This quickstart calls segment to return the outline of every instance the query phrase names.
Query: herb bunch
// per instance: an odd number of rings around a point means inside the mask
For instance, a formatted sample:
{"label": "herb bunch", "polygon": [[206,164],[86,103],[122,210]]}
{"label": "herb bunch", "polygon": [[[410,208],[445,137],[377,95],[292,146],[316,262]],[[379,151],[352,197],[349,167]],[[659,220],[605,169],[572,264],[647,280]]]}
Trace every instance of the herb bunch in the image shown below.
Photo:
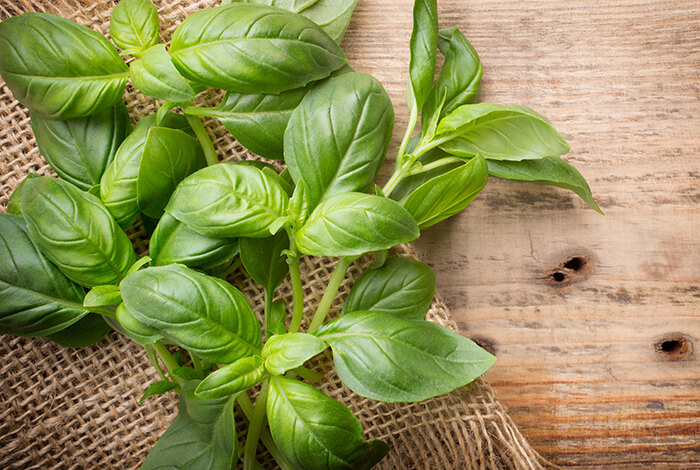
{"label": "herb bunch", "polygon": [[[362,396],[386,402],[416,402],[447,393],[474,380],[493,365],[495,358],[461,335],[424,319],[434,295],[435,275],[423,262],[387,256],[390,247],[417,239],[421,230],[464,210],[483,188],[490,176],[569,188],[600,212],[583,177],[561,157],[570,147],[545,119],[526,107],[476,103],[483,68],[476,52],[457,28],[438,29],[436,0],[415,0],[407,97],[411,116],[391,177],[383,187],[374,184],[393,131],[394,111],[386,91],[372,75],[353,71],[339,45],[357,1],[337,0],[273,6],[274,1],[230,2],[194,13],[177,27],[169,47],[158,43],[159,22],[156,7],[148,0],[123,0],[113,10],[109,36],[124,54],[134,57],[128,66],[106,37],[66,19],[46,14],[28,13],[0,22],[0,73],[16,98],[31,111],[31,124],[40,150],[61,179],[30,174],[11,195],[7,214],[0,214],[0,332],[22,336],[45,336],[62,345],[77,347],[95,343],[113,328],[144,346],[162,380],[150,385],[143,398],[173,390],[180,394],[179,414],[151,452],[141,468],[230,469],[242,460],[245,470],[259,468],[255,453],[260,439],[282,469],[362,469],[374,467],[391,449],[382,441],[364,441],[362,425],[347,407],[313,387],[325,372],[309,369],[309,360],[331,348],[335,368],[344,385]],[[336,257],[338,262],[315,313],[306,320],[299,260],[301,255]],[[264,158],[285,160],[286,170],[258,161],[220,162],[200,116],[217,118],[243,146]],[[328,321],[327,315],[350,265],[365,253],[375,253],[375,263],[354,283],[339,318]],[[241,266],[265,292],[262,326],[245,296],[225,279]],[[122,96],[128,81],[159,105],[156,113],[142,118],[133,130]],[[139,219],[151,230],[149,256],[138,259],[125,230]],[[196,95],[209,87],[227,91],[215,108],[195,106]],[[294,294],[292,306],[273,298],[288,275]],[[245,439],[239,442],[233,415],[238,406],[248,421]],[[437,50],[445,56],[444,65],[435,81]]]}

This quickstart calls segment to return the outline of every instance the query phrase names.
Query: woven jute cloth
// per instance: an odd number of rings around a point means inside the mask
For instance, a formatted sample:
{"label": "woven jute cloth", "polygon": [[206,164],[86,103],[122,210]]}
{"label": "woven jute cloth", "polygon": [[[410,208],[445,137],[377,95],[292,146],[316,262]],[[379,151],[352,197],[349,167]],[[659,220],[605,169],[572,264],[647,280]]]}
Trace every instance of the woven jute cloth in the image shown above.
{"label": "woven jute cloth", "polygon": [[[139,403],[140,396],[158,377],[141,346],[113,332],[96,345],[82,349],[67,349],[41,338],[20,338],[0,335],[0,469],[127,469],[138,467],[177,413],[177,397],[171,393]],[[391,445],[392,451],[377,467],[383,469],[536,469],[550,466],[528,444],[496,398],[492,389],[483,378],[448,395],[415,404],[386,404],[359,397],[343,386],[335,373],[330,371],[320,387],[326,394],[347,404],[362,422],[368,439],[382,439]],[[4,212],[10,193],[28,173],[56,176],[37,150],[30,126],[29,112],[14,99],[6,85],[0,81],[0,207]],[[59,14],[107,35],[110,15],[115,2],[102,0],[0,0],[0,20],[31,10]],[[331,259],[302,258],[302,268],[307,310],[312,311],[320,299],[335,264]],[[214,5],[213,1],[164,0],[156,3],[163,24],[162,39],[167,41],[175,26],[190,13]],[[206,126],[222,159],[258,158],[246,151],[213,119]],[[134,121],[155,110],[148,98],[129,87],[124,99]],[[239,271],[229,280],[244,292],[259,314],[263,304],[263,291]],[[372,262],[371,257],[365,255],[350,269],[330,314],[337,314],[353,281]],[[455,330],[456,326],[443,302],[436,298],[430,309],[428,319]],[[143,228],[130,229],[131,238],[141,255],[148,250]],[[277,292],[291,306],[291,287],[286,281]],[[410,246],[401,246],[394,250],[397,256],[415,256]],[[212,105],[221,97],[213,94],[201,98],[203,104]],[[274,464],[261,448],[260,457],[267,468],[274,468]],[[245,420],[238,420],[240,429],[245,425]]]}

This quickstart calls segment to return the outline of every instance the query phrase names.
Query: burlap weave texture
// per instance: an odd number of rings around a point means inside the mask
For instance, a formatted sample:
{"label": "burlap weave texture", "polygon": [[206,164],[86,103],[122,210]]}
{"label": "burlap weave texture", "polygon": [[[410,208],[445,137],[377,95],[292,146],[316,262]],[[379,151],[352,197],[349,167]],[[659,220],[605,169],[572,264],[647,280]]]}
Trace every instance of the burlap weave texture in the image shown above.
{"label": "burlap weave texture", "polygon": [[[80,350],[62,348],[46,340],[0,336],[0,469],[136,469],[174,417],[177,409],[176,397],[172,393],[138,404],[141,393],[158,378],[141,347],[114,332],[96,345]],[[335,373],[329,373],[321,388],[327,394],[346,403],[364,424],[367,439],[383,439],[392,446],[392,451],[380,465],[380,469],[539,469],[548,465],[527,443],[483,379],[450,394],[417,404],[384,404],[357,396],[343,386]],[[13,99],[6,85],[0,81],[0,209],[5,210],[9,194],[29,172],[55,176],[38,151],[31,131],[28,111]],[[0,0],[0,19],[30,11],[45,11],[66,17],[106,34],[114,2],[107,0]],[[335,262],[329,259],[303,258],[302,269],[308,310],[313,309],[320,299]],[[188,14],[216,3],[210,0],[190,1],[164,0],[156,3],[164,28],[160,34],[167,39],[176,25]],[[227,159],[256,158],[245,150],[214,120],[205,122],[221,158]],[[135,120],[154,111],[150,100],[129,87],[125,99],[130,113]],[[231,281],[245,293],[259,312],[263,302],[263,291],[238,272]],[[371,259],[365,256],[351,268],[332,311],[337,312],[349,288]],[[445,306],[438,298],[431,307],[427,318],[451,328],[457,328]],[[140,254],[147,250],[142,229],[130,232]],[[286,281],[277,294],[291,305],[291,288]],[[410,246],[400,246],[395,253],[401,256],[415,256]],[[217,101],[214,94],[202,99],[210,106]]]}

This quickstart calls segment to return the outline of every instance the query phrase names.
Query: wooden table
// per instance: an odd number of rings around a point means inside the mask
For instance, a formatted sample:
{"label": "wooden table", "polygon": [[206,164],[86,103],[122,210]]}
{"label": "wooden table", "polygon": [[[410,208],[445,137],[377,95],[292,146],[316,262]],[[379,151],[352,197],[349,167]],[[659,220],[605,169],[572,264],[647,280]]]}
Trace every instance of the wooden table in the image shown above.
{"label": "wooden table", "polygon": [[[466,212],[425,232],[417,247],[437,272],[439,290],[465,333],[493,348],[500,361],[487,376],[523,432],[544,456],[563,466],[594,468],[700,468],[700,210],[700,1],[596,1],[439,0],[440,26],[459,26],[480,54],[485,68],[481,101],[528,105],[547,117],[570,143],[572,152],[565,157],[585,175],[606,216],[597,215],[574,195],[563,190],[494,179]],[[409,116],[404,102],[411,20],[409,0],[362,0],[345,42],[352,66],[377,75],[391,95],[397,109],[397,125],[393,143],[397,146]]]}

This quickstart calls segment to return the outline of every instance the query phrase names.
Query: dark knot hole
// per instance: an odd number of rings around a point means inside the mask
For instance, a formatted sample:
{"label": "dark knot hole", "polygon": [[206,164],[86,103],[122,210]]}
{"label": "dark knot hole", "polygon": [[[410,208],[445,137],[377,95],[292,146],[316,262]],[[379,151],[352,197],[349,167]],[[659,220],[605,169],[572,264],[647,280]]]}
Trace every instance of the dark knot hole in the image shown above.
{"label": "dark knot hole", "polygon": [[655,347],[657,352],[663,360],[678,361],[688,358],[692,354],[693,348],[692,342],[683,334],[673,334],[656,343]]}

